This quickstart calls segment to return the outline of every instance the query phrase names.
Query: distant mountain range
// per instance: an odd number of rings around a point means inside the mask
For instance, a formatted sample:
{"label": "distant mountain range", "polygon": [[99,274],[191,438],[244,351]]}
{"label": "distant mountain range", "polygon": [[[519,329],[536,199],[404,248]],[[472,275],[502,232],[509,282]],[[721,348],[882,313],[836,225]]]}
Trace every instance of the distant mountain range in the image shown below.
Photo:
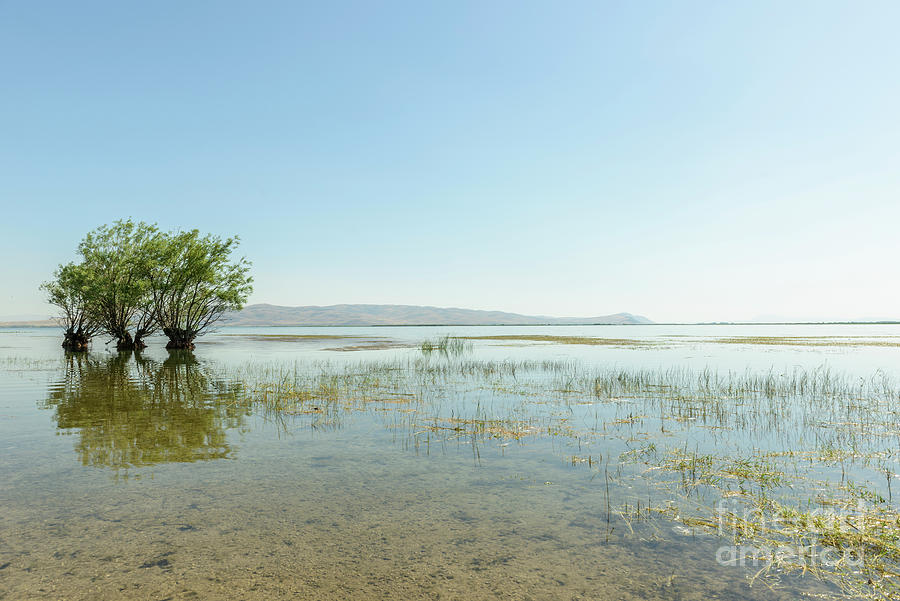
{"label": "distant mountain range", "polygon": [[[506,312],[434,307],[430,306],[348,304],[325,306],[302,306],[294,307],[265,304],[254,304],[246,307],[241,311],[226,316],[222,325],[249,326],[334,326],[402,325],[526,325],[651,324],[655,323],[645,317],[626,313],[589,317],[566,317],[532,316]],[[863,324],[895,324],[900,323],[897,319],[876,319],[815,321],[790,320],[776,316],[761,316],[754,320],[703,322],[697,325],[748,325],[760,323],[817,324],[829,323],[834,324],[856,323]],[[0,315],[0,327],[43,327],[60,325],[57,319],[41,319],[39,315]]]}
{"label": "distant mountain range", "polygon": [[592,317],[566,317],[532,316],[505,312],[424,306],[347,304],[326,306],[303,306],[293,307],[264,304],[254,304],[226,317],[224,325],[247,326],[355,326],[388,325],[530,325],[551,324],[555,325],[570,324],[576,325],[593,324],[649,324],[654,323],[645,317],[624,313]]}
{"label": "distant mountain range", "polygon": [[31,319],[27,320],[8,320],[0,321],[0,327],[44,327],[59,326],[59,320],[55,319]]}

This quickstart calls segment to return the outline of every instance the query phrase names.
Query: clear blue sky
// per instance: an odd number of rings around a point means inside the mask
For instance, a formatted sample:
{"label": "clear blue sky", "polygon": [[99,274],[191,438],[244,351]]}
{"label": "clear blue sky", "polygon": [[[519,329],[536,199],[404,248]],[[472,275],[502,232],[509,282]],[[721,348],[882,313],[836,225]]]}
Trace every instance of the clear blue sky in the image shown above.
{"label": "clear blue sky", "polygon": [[900,44],[896,43],[899,2],[227,2],[0,2],[0,7],[0,253],[0,316],[51,313],[36,288],[58,263],[72,259],[78,239],[91,227],[125,217],[243,237],[242,252],[254,262],[256,289],[251,301],[291,305],[350,303],[428,304],[558,315],[593,315],[627,310],[660,321],[748,319],[758,315],[811,318],[900,317],[900,197]]}

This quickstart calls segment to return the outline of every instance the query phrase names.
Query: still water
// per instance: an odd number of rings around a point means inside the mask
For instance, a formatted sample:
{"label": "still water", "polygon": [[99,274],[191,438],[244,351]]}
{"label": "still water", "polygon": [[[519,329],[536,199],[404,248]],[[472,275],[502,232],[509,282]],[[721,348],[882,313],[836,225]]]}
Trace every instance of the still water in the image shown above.
{"label": "still water", "polygon": [[[752,581],[759,568],[717,562],[721,538],[665,519],[629,519],[629,507],[646,499],[649,506],[664,497],[644,468],[622,467],[623,454],[661,438],[676,447],[801,448],[806,439],[743,412],[741,425],[672,429],[664,416],[642,415],[631,405],[562,401],[567,392],[555,383],[512,397],[506,391],[524,380],[519,374],[488,386],[466,382],[434,392],[422,377],[404,389],[390,377],[390,395],[361,408],[330,414],[318,396],[286,412],[259,402],[260,377],[248,378],[256,369],[322,370],[422,360],[419,342],[445,334],[476,337],[465,358],[435,357],[428,361],[508,362],[551,361],[591,368],[710,370],[717,373],[828,369],[850,380],[878,374],[900,377],[900,326],[585,326],[533,328],[227,328],[202,340],[193,354],[168,354],[157,340],[142,355],[114,353],[97,340],[87,356],[65,356],[53,329],[0,329],[0,599],[794,599],[802,595],[843,595],[833,583],[796,573]],[[638,344],[588,345],[484,338],[517,334],[638,340]],[[890,486],[871,465],[843,466],[886,497]],[[474,415],[497,417],[479,435],[465,436],[459,423],[477,403]],[[720,342],[738,336],[804,338],[804,344]],[[800,407],[790,413],[800,428],[817,409]],[[865,447],[880,458],[898,439]],[[590,435],[567,436],[561,424],[575,424]],[[401,403],[404,394],[423,399],[415,407]],[[498,416],[516,415],[516,431]],[[838,477],[826,465],[821,478]],[[809,345],[809,337],[831,342]]]}

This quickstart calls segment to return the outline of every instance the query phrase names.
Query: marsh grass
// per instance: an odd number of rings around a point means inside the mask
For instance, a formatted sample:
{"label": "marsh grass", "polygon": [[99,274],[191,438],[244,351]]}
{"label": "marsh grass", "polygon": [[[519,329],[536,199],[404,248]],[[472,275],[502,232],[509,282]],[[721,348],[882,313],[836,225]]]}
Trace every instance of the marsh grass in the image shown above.
{"label": "marsh grass", "polygon": [[[900,512],[869,486],[847,481],[840,483],[810,481],[806,472],[789,474],[769,458],[762,456],[738,457],[692,452],[682,448],[660,450],[652,443],[622,455],[622,461],[641,462],[650,469],[679,475],[673,483],[684,491],[680,498],[670,494],[663,505],[646,505],[647,512],[713,534],[729,538],[736,544],[741,564],[759,567],[756,577],[795,572],[812,574],[839,587],[849,598],[894,599],[900,591]],[[804,500],[803,492],[816,491],[814,497]],[[715,503],[701,502],[701,498],[718,499]],[[706,494],[693,494],[703,487]]]}
{"label": "marsh grass", "polygon": [[445,356],[460,356],[473,350],[474,345],[463,338],[449,335],[445,335],[436,339],[426,339],[420,345],[420,349],[423,354],[428,355],[435,353],[439,353]]}
{"label": "marsh grass", "polygon": [[59,369],[62,363],[59,359],[49,359],[33,358],[14,356],[5,356],[0,358],[0,371],[13,372],[33,372]]}
{"label": "marsh grass", "polygon": [[897,598],[900,593],[900,515],[895,508],[862,503],[851,494],[843,497],[820,498],[804,506],[785,502],[764,494],[731,496],[734,510],[723,510],[721,504],[713,513],[702,507],[687,508],[672,502],[648,508],[648,512],[702,531],[716,534],[736,544],[728,558],[734,563],[759,568],[753,579],[784,573],[807,573],[837,586],[847,598],[880,600]]}
{"label": "marsh grass", "polygon": [[[655,504],[643,496],[612,505],[607,510],[630,529],[635,520],[661,519],[716,534],[725,523],[728,536],[764,550],[779,543],[849,551],[864,549],[862,567],[842,564],[804,568],[798,559],[776,554],[761,562],[760,578],[803,569],[859,598],[884,598],[884,590],[894,592],[900,519],[891,497],[891,478],[900,471],[898,460],[900,393],[894,381],[879,371],[868,378],[850,377],[827,369],[721,373],[710,370],[589,368],[575,361],[498,361],[470,360],[433,350],[421,357],[345,364],[298,363],[291,367],[253,365],[236,374],[257,404],[312,428],[340,427],[343,420],[355,414],[373,415],[414,447],[450,442],[471,444],[474,460],[481,465],[483,448],[494,446],[548,444],[564,463],[601,474],[606,483],[621,480],[623,490],[651,489]],[[842,507],[841,532],[823,531],[815,509]],[[741,503],[751,517],[735,512],[720,517],[715,510],[722,499]],[[863,499],[873,507],[863,517],[854,517],[853,503]]]}

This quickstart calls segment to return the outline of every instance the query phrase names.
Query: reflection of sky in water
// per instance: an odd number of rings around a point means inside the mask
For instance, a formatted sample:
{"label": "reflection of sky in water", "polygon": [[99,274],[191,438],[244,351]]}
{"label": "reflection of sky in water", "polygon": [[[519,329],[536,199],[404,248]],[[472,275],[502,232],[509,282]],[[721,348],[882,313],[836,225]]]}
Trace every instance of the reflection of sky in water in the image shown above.
{"label": "reflection of sky in water", "polygon": [[[543,359],[547,358],[576,359],[590,364],[617,365],[625,367],[652,367],[682,365],[697,368],[708,367],[725,370],[805,368],[826,364],[834,369],[867,376],[877,369],[900,372],[900,349],[881,347],[808,347],[714,344],[708,341],[714,338],[772,336],[797,337],[872,337],[897,336],[889,342],[900,342],[900,325],[817,325],[675,326],[631,326],[423,327],[313,328],[225,328],[219,334],[249,335],[254,333],[344,336],[366,339],[382,338],[412,345],[447,334],[462,336],[529,335],[577,336],[648,341],[655,346],[640,348],[476,340],[477,357],[487,359]],[[231,336],[216,335],[206,339],[209,344],[216,343],[216,354],[227,360],[245,360],[248,351],[253,358],[275,359],[293,356],[322,358],[317,349],[354,345],[354,340],[299,341],[278,346],[262,342],[244,342],[240,345],[229,345]],[[326,358],[333,361],[358,360],[356,356],[341,357],[344,353],[331,352]],[[383,350],[370,353],[379,356],[403,355],[404,350]]]}
{"label": "reflection of sky in water", "polygon": [[[715,564],[715,540],[702,534],[689,539],[673,532],[670,524],[628,523],[607,516],[607,506],[656,500],[661,494],[639,466],[617,465],[620,454],[648,443],[685,445],[701,451],[802,447],[804,426],[816,407],[802,407],[776,425],[750,407],[727,432],[693,420],[665,421],[639,403],[549,404],[526,398],[526,414],[549,420],[561,410],[580,433],[608,424],[601,434],[477,440],[423,432],[378,411],[348,413],[336,429],[309,430],[306,415],[276,419],[251,410],[222,372],[245,362],[329,361],[332,365],[421,356],[417,343],[442,335],[541,334],[662,340],[662,346],[648,348],[476,342],[473,359],[575,359],[597,367],[653,368],[674,366],[738,371],[827,366],[836,371],[869,376],[878,368],[897,376],[900,349],[880,347],[775,347],[702,343],[700,339],[735,336],[900,336],[899,326],[583,326],[500,328],[231,328],[200,341],[194,362],[175,361],[156,343],[138,360],[105,352],[99,339],[91,355],[66,364],[52,329],[0,334],[0,490],[3,579],[11,598],[58,598],[65,591],[94,591],[92,598],[241,595],[247,598],[434,596],[481,598],[608,596],[612,598],[793,598],[794,585],[807,592],[821,588],[814,580],[788,581],[782,593],[745,587],[746,571]],[[500,416],[523,400],[474,387],[441,407],[463,414],[479,402]],[[344,336],[348,338],[281,342],[248,339],[251,333]],[[321,350],[368,343],[378,337],[409,347],[347,352]],[[570,459],[587,456],[611,464],[615,472],[607,498],[603,472]],[[853,465],[854,474],[883,490],[873,466]],[[816,477],[833,477],[841,467],[820,470]]]}
{"label": "reflection of sky in water", "polygon": [[[326,359],[333,362],[358,361],[365,357],[387,357],[417,354],[416,349],[402,348],[349,352],[321,350],[377,343],[381,341],[417,346],[422,340],[446,335],[481,336],[518,334],[531,335],[579,336],[650,341],[655,346],[639,348],[475,340],[477,357],[486,359],[571,358],[590,364],[615,365],[626,367],[667,367],[675,365],[726,370],[809,368],[825,364],[835,370],[866,376],[878,369],[900,374],[900,349],[874,346],[839,347],[714,344],[709,340],[733,337],[852,337],[856,340],[866,340],[858,337],[895,337],[887,342],[900,342],[900,325],[671,325],[638,326],[623,326],[371,327],[332,327],[226,328],[198,340],[203,349],[199,356],[229,363],[251,360],[279,360]],[[13,330],[0,327],[0,351],[27,356],[44,357],[58,349],[57,333],[52,329]],[[274,343],[250,339],[253,334],[342,337]],[[161,360],[166,357],[161,340],[153,339],[144,355]],[[95,339],[94,352],[105,349],[101,339]]]}

